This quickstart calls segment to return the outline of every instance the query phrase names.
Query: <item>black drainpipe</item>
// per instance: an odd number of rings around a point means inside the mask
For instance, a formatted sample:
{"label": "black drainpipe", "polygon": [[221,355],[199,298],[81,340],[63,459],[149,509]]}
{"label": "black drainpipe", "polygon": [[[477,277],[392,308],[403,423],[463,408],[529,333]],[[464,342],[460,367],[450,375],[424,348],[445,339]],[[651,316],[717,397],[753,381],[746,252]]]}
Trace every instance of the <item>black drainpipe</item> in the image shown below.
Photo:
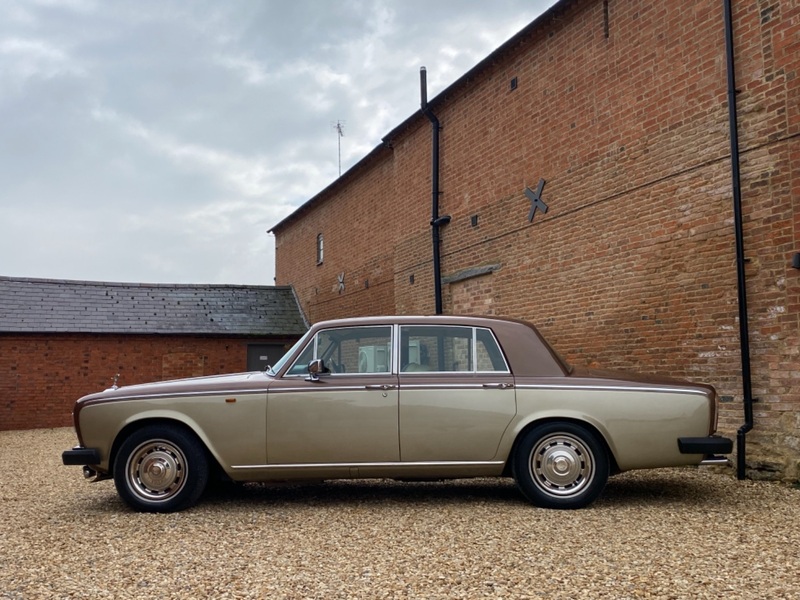
{"label": "black drainpipe", "polygon": [[452,218],[448,215],[439,217],[439,140],[440,124],[438,119],[428,106],[427,97],[426,69],[423,65],[420,70],[421,111],[430,121],[432,125],[432,215],[430,224],[432,228],[433,260],[434,293],[435,297],[435,314],[442,314],[441,258],[440,253],[440,227],[449,223]]}
{"label": "black drainpipe", "polygon": [[734,64],[733,32],[731,0],[723,0],[724,8],[726,54],[727,62],[727,96],[729,112],[729,121],[735,232],[740,340],[744,414],[745,423],[739,428],[737,435],[737,479],[744,480],[746,465],[745,459],[746,445],[745,435],[753,428],[753,402],[750,365],[750,355],[746,293],[745,263],[743,237],[738,134]]}

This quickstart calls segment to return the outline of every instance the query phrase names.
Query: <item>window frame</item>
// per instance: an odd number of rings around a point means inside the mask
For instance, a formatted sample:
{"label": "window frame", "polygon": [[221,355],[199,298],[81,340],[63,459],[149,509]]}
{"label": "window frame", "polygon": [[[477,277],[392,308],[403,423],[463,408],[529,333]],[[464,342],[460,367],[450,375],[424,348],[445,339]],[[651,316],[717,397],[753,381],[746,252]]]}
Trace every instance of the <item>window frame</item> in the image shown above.
{"label": "window frame", "polygon": [[[302,365],[302,372],[291,373],[298,365],[300,360],[309,348],[313,348],[311,360],[318,360],[320,351],[319,342],[320,336],[333,331],[339,331],[361,329],[384,329],[389,331],[389,337],[387,347],[388,356],[387,365],[387,371],[362,372],[354,371],[348,371],[343,373],[329,372],[324,376],[383,376],[396,374],[395,367],[396,328],[394,324],[389,323],[385,324],[363,325],[353,325],[325,328],[316,332],[298,354],[296,358],[287,369],[283,377],[289,377],[308,376],[307,363]],[[341,339],[338,343],[341,352]],[[330,345],[321,351],[327,351]]]}
{"label": "window frame", "polygon": [[324,237],[323,233],[319,233],[316,237],[316,265],[322,265],[324,261]]}
{"label": "window frame", "polygon": [[[396,337],[398,347],[395,352],[397,359],[397,372],[403,375],[435,374],[440,375],[444,374],[448,375],[461,374],[467,375],[512,374],[510,369],[508,359],[492,328],[461,324],[398,324],[398,330]],[[400,363],[402,359],[403,329],[470,329],[472,334],[469,338],[471,345],[469,351],[471,358],[470,370],[452,370],[442,371],[438,370],[418,371],[404,371]],[[478,330],[486,332],[495,345],[498,353],[498,357],[502,360],[504,369],[496,370],[478,370]],[[464,336],[448,336],[464,339]],[[442,336],[429,336],[441,338]],[[485,347],[485,342],[481,341]]]}

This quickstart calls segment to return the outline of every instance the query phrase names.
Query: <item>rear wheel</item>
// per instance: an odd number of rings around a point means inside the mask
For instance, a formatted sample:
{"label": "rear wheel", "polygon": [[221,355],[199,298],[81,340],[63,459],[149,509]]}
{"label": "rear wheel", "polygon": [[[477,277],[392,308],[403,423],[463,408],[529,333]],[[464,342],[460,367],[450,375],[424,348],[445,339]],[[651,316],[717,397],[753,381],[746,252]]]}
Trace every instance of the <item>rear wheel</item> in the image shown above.
{"label": "rear wheel", "polygon": [[575,509],[585,507],[596,499],[603,490],[609,475],[609,460],[604,444],[598,440],[596,435],[584,427],[573,423],[553,422],[536,426],[525,434],[516,448],[513,458],[513,473],[519,487],[525,496],[535,505],[546,508],[565,509]]}
{"label": "rear wheel", "polygon": [[196,503],[206,486],[209,475],[208,461],[204,449],[192,434],[180,428],[170,425],[152,425],[134,432],[121,445],[114,461],[114,480],[119,496],[133,509],[144,512],[172,512],[187,508]]}

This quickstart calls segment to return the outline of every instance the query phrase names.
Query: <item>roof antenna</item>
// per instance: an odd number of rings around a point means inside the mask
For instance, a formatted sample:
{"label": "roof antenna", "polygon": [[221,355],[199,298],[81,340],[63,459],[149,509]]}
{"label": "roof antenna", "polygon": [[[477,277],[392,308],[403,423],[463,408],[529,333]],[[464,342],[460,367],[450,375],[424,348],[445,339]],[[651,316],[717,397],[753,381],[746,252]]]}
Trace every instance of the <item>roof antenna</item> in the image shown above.
{"label": "roof antenna", "polygon": [[339,175],[341,178],[341,171],[342,173],[341,164],[341,139],[344,135],[344,131],[343,128],[347,121],[337,120],[336,124],[332,124],[332,127],[337,131],[338,143],[338,159]]}

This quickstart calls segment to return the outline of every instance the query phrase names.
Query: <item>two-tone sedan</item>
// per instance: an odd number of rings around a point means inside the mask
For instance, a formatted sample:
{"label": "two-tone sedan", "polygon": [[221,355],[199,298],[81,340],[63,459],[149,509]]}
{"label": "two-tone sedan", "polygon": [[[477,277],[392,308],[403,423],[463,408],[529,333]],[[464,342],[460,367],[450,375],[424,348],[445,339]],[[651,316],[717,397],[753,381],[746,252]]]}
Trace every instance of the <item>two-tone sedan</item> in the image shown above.
{"label": "two-tone sedan", "polygon": [[198,501],[211,476],[240,482],[354,478],[436,479],[480,477],[513,477],[524,495],[536,506],[568,509],[585,507],[599,496],[610,474],[631,470],[727,461],[718,455],[731,452],[732,440],[715,436],[718,400],[713,386],[652,377],[573,369],[566,364],[530,323],[505,319],[447,316],[358,318],[318,323],[273,366],[265,371],[197,378],[113,388],[78,399],[73,414],[79,445],[63,453],[64,465],[84,465],[85,477],[96,480],[113,478],[120,497],[135,510],[167,512],[187,508]]}

